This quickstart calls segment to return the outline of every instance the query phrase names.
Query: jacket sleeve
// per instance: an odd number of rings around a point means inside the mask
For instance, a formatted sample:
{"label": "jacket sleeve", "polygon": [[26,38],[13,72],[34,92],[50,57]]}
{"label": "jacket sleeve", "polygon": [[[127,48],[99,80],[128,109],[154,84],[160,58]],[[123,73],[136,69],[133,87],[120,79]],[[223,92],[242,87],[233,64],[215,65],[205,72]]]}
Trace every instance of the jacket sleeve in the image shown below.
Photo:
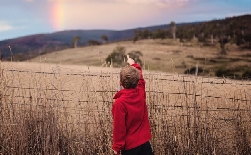
{"label": "jacket sleeve", "polygon": [[118,101],[120,100],[118,99],[114,102],[112,110],[113,120],[113,140],[112,149],[118,152],[124,148],[125,142],[126,128],[125,121],[126,111],[122,103]]}
{"label": "jacket sleeve", "polygon": [[145,81],[143,77],[142,70],[141,66],[137,63],[135,63],[130,66],[132,66],[139,70],[140,74],[140,78],[138,83],[138,87],[143,88],[145,91]]}

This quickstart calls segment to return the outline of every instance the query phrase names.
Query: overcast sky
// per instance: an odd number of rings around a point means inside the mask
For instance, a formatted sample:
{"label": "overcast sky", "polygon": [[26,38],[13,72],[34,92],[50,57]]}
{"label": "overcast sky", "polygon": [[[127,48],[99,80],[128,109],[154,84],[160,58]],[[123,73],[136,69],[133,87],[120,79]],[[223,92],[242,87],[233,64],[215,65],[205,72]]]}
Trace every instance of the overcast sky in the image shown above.
{"label": "overcast sky", "polygon": [[246,14],[251,14],[251,0],[0,0],[0,40],[10,39],[27,35],[43,33],[51,33],[57,31],[79,29],[87,30],[96,29],[122,30],[140,27],[144,27],[165,24],[169,24],[172,20],[176,23],[201,21],[205,21]]}

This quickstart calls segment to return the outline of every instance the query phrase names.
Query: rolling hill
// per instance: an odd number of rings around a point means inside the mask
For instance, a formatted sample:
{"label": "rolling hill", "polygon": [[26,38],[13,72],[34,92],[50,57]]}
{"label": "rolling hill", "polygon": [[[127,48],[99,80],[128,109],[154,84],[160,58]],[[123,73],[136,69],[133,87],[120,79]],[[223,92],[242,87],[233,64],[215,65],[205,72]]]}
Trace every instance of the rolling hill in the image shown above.
{"label": "rolling hill", "polygon": [[[184,23],[176,24],[176,39],[172,39],[172,30],[169,24],[156,26],[138,28],[120,31],[108,30],[71,30],[56,32],[48,34],[39,34],[1,41],[0,48],[2,60],[43,62],[95,66],[105,66],[105,60],[117,46],[122,46],[126,48],[126,52],[137,51],[141,51],[143,54],[142,60],[146,69],[168,72],[175,72],[180,74],[187,73],[194,74],[196,64],[200,65],[199,74],[209,76],[230,76],[235,78],[245,76],[251,77],[251,68],[250,64],[251,60],[251,15],[243,15],[241,16],[231,17],[219,20],[215,20],[204,22]],[[78,48],[72,48],[72,39],[77,36],[81,37]],[[109,42],[102,43],[101,35],[105,35],[109,38]],[[98,46],[90,44],[89,40],[94,40],[102,44]]]}
{"label": "rolling hill", "polygon": [[139,51],[144,55],[140,58],[144,64],[143,67],[146,70],[158,71],[182,74],[194,74],[196,65],[199,67],[199,75],[210,76],[215,76],[217,72],[222,70],[224,76],[232,76],[231,78],[241,77],[245,72],[248,73],[251,71],[251,50],[241,50],[234,45],[228,44],[226,45],[227,51],[227,55],[220,55],[220,45],[218,44],[211,46],[203,46],[196,40],[182,44],[178,40],[168,39],[147,39],[135,42],[131,41],[123,41],[105,44],[97,46],[88,46],[76,48],[72,48],[54,52],[45,54],[29,60],[29,62],[50,63],[56,64],[75,65],[106,67],[111,67],[106,62],[106,58],[111,54],[116,47],[125,47],[126,51],[126,54],[132,51]]}
{"label": "rolling hill", "polygon": [[[1,57],[4,60],[10,60],[10,56],[13,54],[15,56],[14,60],[19,61],[26,60],[37,56],[41,54],[47,53],[64,49],[70,48],[72,41],[75,36],[80,36],[79,46],[85,46],[89,40],[93,40],[102,41],[101,36],[106,35],[110,42],[125,40],[132,39],[136,30],[140,30],[147,29],[151,31],[154,31],[158,29],[166,29],[170,27],[167,23],[166,25],[162,25],[147,27],[138,28],[119,31],[111,30],[69,30],[56,32],[48,34],[38,34],[16,38],[0,41],[0,45]],[[181,23],[176,25],[197,24],[197,23]]]}

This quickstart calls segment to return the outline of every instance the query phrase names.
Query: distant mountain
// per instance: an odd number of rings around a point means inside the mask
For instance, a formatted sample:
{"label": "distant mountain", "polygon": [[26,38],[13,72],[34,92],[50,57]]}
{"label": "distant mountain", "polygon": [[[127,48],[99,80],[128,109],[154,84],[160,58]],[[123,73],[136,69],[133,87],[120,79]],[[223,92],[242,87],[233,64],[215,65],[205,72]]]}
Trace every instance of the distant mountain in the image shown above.
{"label": "distant mountain", "polygon": [[[110,42],[126,40],[132,40],[135,36],[135,31],[139,32],[139,30],[148,30],[152,32],[170,33],[165,35],[165,37],[171,37],[168,23],[163,25],[144,27],[119,31],[111,30],[73,30],[61,31],[48,34],[39,34],[21,37],[2,41],[0,41],[0,46],[1,58],[5,60],[10,60],[11,56],[13,60],[25,60],[42,54],[64,49],[72,47],[72,41],[74,37],[79,36],[80,40],[78,46],[86,46],[90,40],[102,42],[101,36],[105,34]],[[251,15],[243,15],[241,16],[231,17],[219,20],[208,21],[202,22],[180,23],[176,24],[177,29],[176,36],[182,40],[189,39],[196,37],[203,42],[212,36],[219,39],[223,37],[232,42],[246,47],[251,48]],[[155,30],[165,30],[163,31],[157,31]]]}
{"label": "distant mountain", "polygon": [[[0,46],[1,58],[5,60],[10,60],[11,55],[14,55],[14,60],[23,60],[31,58],[41,54],[59,50],[72,47],[71,46],[72,41],[75,36],[80,36],[79,46],[85,46],[89,40],[96,40],[102,42],[101,36],[106,35],[110,42],[125,40],[132,39],[136,30],[140,30],[147,29],[151,31],[155,31],[157,29],[165,29],[169,28],[169,24],[163,25],[146,27],[142,27],[138,28],[119,31],[111,30],[69,30],[56,32],[48,34],[39,34],[27,36],[1,41],[0,42]],[[181,25],[191,24],[191,23],[176,24]]]}

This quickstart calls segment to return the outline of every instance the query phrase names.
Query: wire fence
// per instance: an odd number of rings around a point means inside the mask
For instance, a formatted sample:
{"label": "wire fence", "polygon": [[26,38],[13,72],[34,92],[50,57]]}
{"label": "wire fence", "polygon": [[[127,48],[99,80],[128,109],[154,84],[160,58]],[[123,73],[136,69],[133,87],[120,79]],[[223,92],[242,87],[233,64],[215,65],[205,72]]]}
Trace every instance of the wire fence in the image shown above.
{"label": "wire fence", "polygon": [[[119,90],[119,73],[115,71],[107,72],[103,72],[81,71],[57,66],[50,71],[44,71],[24,70],[9,68],[2,68],[1,75],[1,109],[0,114],[1,118],[0,151],[1,154],[112,154],[111,146],[112,138],[112,121],[111,110],[113,102],[113,95]],[[152,137],[151,141],[155,155],[184,154],[247,154],[251,152],[251,116],[251,80],[237,80],[226,78],[204,77],[199,77],[188,75],[157,73],[143,71],[144,77],[146,81],[146,88],[148,109],[151,125]]]}

